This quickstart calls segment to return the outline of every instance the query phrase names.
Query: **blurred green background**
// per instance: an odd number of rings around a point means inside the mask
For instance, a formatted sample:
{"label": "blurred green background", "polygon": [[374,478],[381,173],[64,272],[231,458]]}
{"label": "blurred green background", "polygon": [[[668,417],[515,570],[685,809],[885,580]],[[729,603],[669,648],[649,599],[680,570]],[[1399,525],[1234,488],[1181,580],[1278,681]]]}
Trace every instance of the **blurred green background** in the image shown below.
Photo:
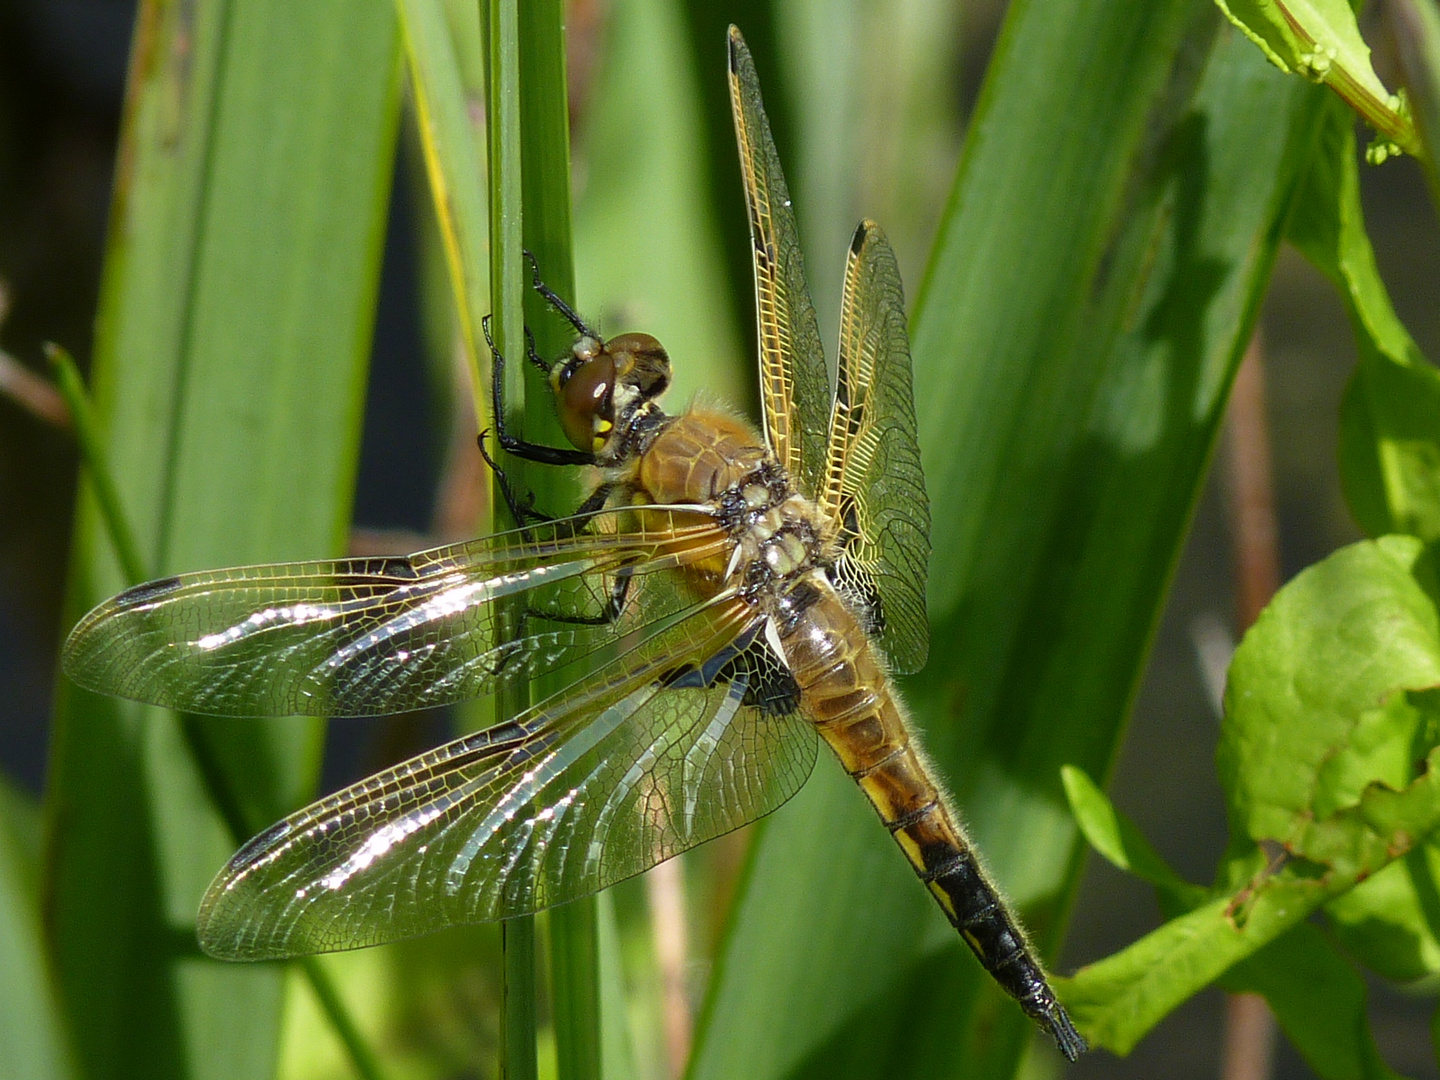
{"label": "blurred green background", "polygon": [[[724,119],[723,23],[740,22],[754,48],[799,215],[825,341],[833,339],[843,247],[862,213],[887,226],[912,297],[918,289],[1004,7],[1003,3],[737,4],[731,12],[650,0],[579,0],[568,7],[578,303],[607,333],[638,326],[657,334],[677,360],[677,400],[701,391],[751,408],[749,259],[737,171]],[[0,348],[42,373],[41,343],[59,341],[85,362],[90,354],[133,9],[123,0],[0,0],[0,283],[8,301]],[[417,144],[406,119],[394,170],[354,508],[361,543],[407,545],[376,530],[431,536],[469,513],[443,485],[467,436],[456,437],[450,327]],[[1113,778],[1112,794],[1181,873],[1206,881],[1226,837],[1212,757],[1218,729],[1214,667],[1233,637],[1233,568],[1220,467],[1200,500]],[[22,802],[42,791],[77,467],[71,436],[0,396],[0,762],[17,822],[30,820]],[[1344,310],[1328,284],[1289,248],[1282,249],[1261,317],[1283,570],[1288,575],[1358,536],[1340,494],[1334,463],[1337,405],[1355,355]],[[421,1075],[474,1075],[493,1052],[494,1031],[474,1019],[494,1007],[493,938],[477,931],[459,945],[435,939],[406,946],[408,961],[360,953],[336,966],[351,987],[384,982],[393,961],[427,973],[384,1042]],[[1424,353],[1440,357],[1440,232],[1415,163],[1404,159],[1362,171],[1368,227],[1396,307]],[[1182,1008],[1124,1061],[1093,1054],[1067,1073],[1079,1077],[1215,1077],[1218,1068],[1221,997],[1213,991]],[[1160,920],[1147,889],[1090,858],[1057,968],[1068,971],[1134,940]],[[443,718],[336,726],[327,746],[323,785],[331,788],[440,735]],[[1438,1074],[1428,1046],[1429,1003],[1376,986],[1371,1012],[1377,1039],[1391,1066],[1412,1077]],[[694,893],[723,901],[732,884],[738,845],[728,841],[686,862]],[[286,1076],[344,1075],[334,1047],[291,1035],[283,1059]],[[634,971],[645,972],[644,888],[632,883],[615,897]],[[704,982],[719,917],[707,909],[692,913],[692,999]],[[657,986],[635,991],[636,1030],[659,1033]],[[317,1022],[295,984],[287,1020],[293,1032],[314,1032]],[[648,1076],[663,1074],[659,1037],[633,1049]],[[1276,1077],[1311,1075],[1281,1041]],[[702,129],[690,119],[702,110],[723,123]],[[1375,64],[1390,81],[1383,47]]]}

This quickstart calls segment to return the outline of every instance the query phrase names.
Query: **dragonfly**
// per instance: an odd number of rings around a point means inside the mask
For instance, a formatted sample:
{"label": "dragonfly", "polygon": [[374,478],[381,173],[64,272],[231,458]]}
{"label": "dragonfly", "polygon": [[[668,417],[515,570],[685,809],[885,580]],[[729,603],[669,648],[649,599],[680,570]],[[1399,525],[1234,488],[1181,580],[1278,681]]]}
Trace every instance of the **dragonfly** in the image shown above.
{"label": "dragonfly", "polygon": [[529,443],[504,427],[500,352],[494,351],[495,435],[505,452],[548,465],[593,467],[599,483],[573,516],[552,520],[519,503],[499,473],[519,529],[411,555],[257,566],[174,575],[123,591],[82,618],[63,648],[64,671],[82,687],[193,713],[241,717],[382,715],[455,703],[544,676],[563,688],[495,726],[456,739],[323,798],[265,830],[238,850],[204,895],[196,929],[204,952],[228,960],[263,960],[374,945],[460,924],[515,918],[591,894],[778,809],[807,781],[823,741],[863,792],[927,890],[985,968],[1073,1061],[1085,1048],[1014,914],[982,867],[890,677],[922,667],[929,651],[924,597],[931,525],[918,445],[902,284],[893,251],[877,225],[862,220],[847,253],[835,386],[832,390],[802,263],[796,221],[750,53],[736,28],[729,35],[729,84],[752,237],[764,432],[728,413],[695,405],[671,416],[658,403],[670,380],[670,357],[655,338],[639,332],[603,339],[534,274],[534,285],[577,331],[573,349],[551,365],[528,349],[526,358],[546,371],[568,448]]}

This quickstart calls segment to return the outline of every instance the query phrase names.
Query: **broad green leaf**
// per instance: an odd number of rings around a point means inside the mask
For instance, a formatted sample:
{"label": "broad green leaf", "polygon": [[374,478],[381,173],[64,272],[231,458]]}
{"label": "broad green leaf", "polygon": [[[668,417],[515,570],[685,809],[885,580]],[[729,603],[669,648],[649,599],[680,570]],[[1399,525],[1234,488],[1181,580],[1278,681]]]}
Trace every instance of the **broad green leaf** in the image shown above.
{"label": "broad green leaf", "polygon": [[[1349,0],[1215,0],[1223,12],[1278,68],[1329,86],[1372,126],[1407,153],[1421,153],[1414,126],[1402,98],[1387,91],[1371,64],[1370,51],[1360,32]],[[1376,156],[1381,160],[1387,155],[1383,150]]]}
{"label": "broad green leaf", "polygon": [[[1058,783],[1062,763],[1102,776],[1114,750],[1252,316],[1263,292],[1283,220],[1312,143],[1324,94],[1276,72],[1242,36],[1215,33],[1219,15],[1202,4],[1088,5],[1022,2],[1011,5],[912,322],[921,445],[935,525],[929,596],[934,663],[906,688],[934,759],[952,782],[986,860],[1048,952],[1059,938],[1058,914],[1073,880],[1075,832]],[[806,790],[763,826],[697,1042],[694,1076],[919,1075],[1011,1076],[1033,1027],[994,987],[925,896],[844,777],[819,768]]]}
{"label": "broad green leaf", "polygon": [[1314,824],[1307,839],[1315,860],[1295,859],[1274,870],[1260,852],[1231,862],[1231,869],[1247,871],[1241,887],[1230,895],[1221,895],[1185,915],[1172,920],[1120,952],[1085,968],[1064,985],[1064,996],[1082,1030],[1098,1044],[1124,1054],[1174,1007],[1302,922],[1320,905],[1374,874],[1440,824],[1440,751],[1426,759],[1426,773],[1398,792],[1378,784],[1368,787],[1357,804]]}
{"label": "broad green leaf", "polygon": [[1369,879],[1326,905],[1325,912],[1331,931],[1347,952],[1384,977],[1399,982],[1409,982],[1440,971],[1440,944],[1435,935],[1440,923],[1436,900],[1440,878],[1440,851],[1432,841],[1396,860]]}
{"label": "broad green leaf", "polygon": [[1359,524],[1373,536],[1402,531],[1429,540],[1440,538],[1440,372],[1427,362],[1396,315],[1378,271],[1363,220],[1352,124],[1342,107],[1329,107],[1320,145],[1288,229],[1290,238],[1339,289],[1349,311],[1361,358],[1341,404],[1340,473],[1346,497]]}
{"label": "broad green leaf", "polygon": [[[1227,991],[1263,993],[1291,1041],[1324,1080],[1379,1080],[1394,1076],[1381,1060],[1365,1014],[1365,981],[1316,928],[1302,922],[1217,979]],[[1128,817],[1120,813],[1088,775],[1067,765],[1062,774],[1070,807],[1087,841],[1120,870],[1127,870],[1153,885],[1167,914],[1186,913],[1207,902],[1209,891],[1181,879],[1162,859]],[[1337,903],[1378,881],[1400,865],[1395,863],[1370,880],[1340,897]],[[1068,1002],[1084,993],[1063,980],[1060,987]],[[1103,1014],[1103,1004],[1091,1005],[1098,1014]]]}
{"label": "broad green leaf", "polygon": [[[1227,972],[1217,981],[1230,992],[1250,991],[1265,994],[1290,1040],[1324,1080],[1356,1080],[1393,1077],[1380,1059],[1365,1017],[1366,984],[1358,971],[1338,954],[1315,926],[1300,923]],[[1182,880],[1166,865],[1137,829],[1081,771],[1067,766],[1062,772],[1067,796],[1085,837],[1105,858],[1156,886],[1163,910],[1172,915],[1196,909],[1208,900],[1208,890]],[[1061,982],[1062,994],[1077,994],[1072,984]],[[1360,888],[1388,874],[1395,863]]]}
{"label": "broad green leaf", "polygon": [[1379,1055],[1366,1014],[1368,991],[1363,975],[1338,952],[1317,927],[1302,922],[1246,960],[1234,966],[1219,982],[1226,991],[1263,993],[1286,1036],[1322,1080],[1399,1080]]}
{"label": "broad green leaf", "polygon": [[[1231,854],[1220,871],[1224,892],[1118,953],[1082,970],[1064,989],[1084,1031],[1118,1052],[1125,1052],[1172,1008],[1248,957],[1230,981],[1275,994],[1298,1026],[1303,991],[1287,981],[1303,949],[1295,942],[1261,953],[1322,905],[1371,880],[1440,826],[1440,777],[1435,776],[1440,719],[1432,687],[1440,683],[1440,618],[1435,610],[1435,580],[1421,544],[1411,537],[1392,537],[1351,545],[1305,571],[1280,591],[1244,638],[1231,665],[1219,759],[1234,835]],[[1254,842],[1281,845],[1286,857],[1272,860]],[[1358,1064],[1369,1060],[1368,1038],[1350,1056]],[[1319,1033],[1300,1033],[1312,1047]]]}
{"label": "broad green leaf", "polygon": [[1414,766],[1435,743],[1417,745],[1417,735],[1433,727],[1434,707],[1404,693],[1440,684],[1440,623],[1433,596],[1433,571],[1413,538],[1388,537],[1350,545],[1300,574],[1277,595],[1244,638],[1231,663],[1218,763],[1227,796],[1232,832],[1251,840],[1281,842],[1295,855],[1329,863],[1338,839],[1323,826],[1341,812],[1358,805],[1371,782],[1402,790],[1413,778]]}
{"label": "broad green leaf", "polygon": [[[398,110],[398,53],[393,14],[384,4],[358,11],[332,1],[303,5],[247,0],[227,6],[146,3],[141,9],[111,219],[93,371],[97,413],[108,437],[105,452],[143,555],[154,573],[340,552],[346,533]],[[283,982],[278,968],[224,966],[197,955],[192,924],[200,894],[235,846],[211,795],[217,784],[232,815],[260,829],[309,795],[318,764],[321,730],[309,722],[182,725],[166,714],[79,693],[61,682],[46,802],[45,896],[59,984],[80,1067],[85,1076],[271,1076]],[[92,498],[81,494],[67,610],[70,619],[124,584]]]}
{"label": "broad green leaf", "polygon": [[1361,359],[1346,388],[1340,412],[1339,462],[1342,486],[1355,519],[1372,537],[1394,532],[1412,534],[1428,540],[1440,539],[1440,373],[1422,358],[1403,362],[1371,348],[1371,341],[1361,337]]}
{"label": "broad green leaf", "polygon": [[1062,769],[1062,779],[1070,808],[1082,833],[1093,848],[1116,867],[1131,873],[1154,886],[1169,905],[1183,910],[1195,907],[1205,899],[1206,890],[1183,880],[1164,861],[1131,820],[1119,811],[1094,781],[1080,769],[1065,765]]}

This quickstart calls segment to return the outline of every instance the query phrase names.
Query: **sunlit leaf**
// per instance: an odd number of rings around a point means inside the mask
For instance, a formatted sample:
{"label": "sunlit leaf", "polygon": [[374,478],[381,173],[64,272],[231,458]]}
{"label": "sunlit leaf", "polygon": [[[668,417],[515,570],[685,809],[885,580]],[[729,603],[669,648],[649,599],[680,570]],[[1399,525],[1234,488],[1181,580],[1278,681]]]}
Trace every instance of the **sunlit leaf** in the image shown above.
{"label": "sunlit leaf", "polygon": [[[1351,4],[1344,0],[1215,0],[1221,9],[1280,69],[1331,87],[1375,129],[1408,153],[1417,153],[1420,147],[1408,109],[1401,98],[1388,92],[1371,65],[1370,50],[1360,33]],[[1383,160],[1384,150],[1375,155]]]}
{"label": "sunlit leaf", "polygon": [[1352,125],[1342,107],[1328,108],[1321,140],[1288,228],[1291,239],[1339,290],[1349,312],[1361,358],[1346,392],[1341,409],[1340,472],[1345,495],[1358,522],[1372,536],[1402,531],[1428,539],[1440,538],[1440,372],[1427,362],[1394,311],[1365,232]]}

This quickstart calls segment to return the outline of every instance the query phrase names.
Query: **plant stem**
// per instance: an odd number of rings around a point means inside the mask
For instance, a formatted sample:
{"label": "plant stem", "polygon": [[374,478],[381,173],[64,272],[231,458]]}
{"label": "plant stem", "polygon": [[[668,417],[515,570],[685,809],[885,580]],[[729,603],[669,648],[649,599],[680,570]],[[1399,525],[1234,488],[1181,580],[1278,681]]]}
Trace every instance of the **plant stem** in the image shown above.
{"label": "plant stem", "polygon": [[[1274,507],[1271,460],[1266,419],[1261,333],[1255,330],[1235,378],[1229,403],[1226,433],[1229,503],[1237,581],[1236,616],[1241,635],[1253,624],[1279,586],[1278,531]],[[1262,995],[1230,994],[1226,1002],[1221,1080],[1266,1080],[1272,1073],[1276,1031],[1276,1020]]]}

